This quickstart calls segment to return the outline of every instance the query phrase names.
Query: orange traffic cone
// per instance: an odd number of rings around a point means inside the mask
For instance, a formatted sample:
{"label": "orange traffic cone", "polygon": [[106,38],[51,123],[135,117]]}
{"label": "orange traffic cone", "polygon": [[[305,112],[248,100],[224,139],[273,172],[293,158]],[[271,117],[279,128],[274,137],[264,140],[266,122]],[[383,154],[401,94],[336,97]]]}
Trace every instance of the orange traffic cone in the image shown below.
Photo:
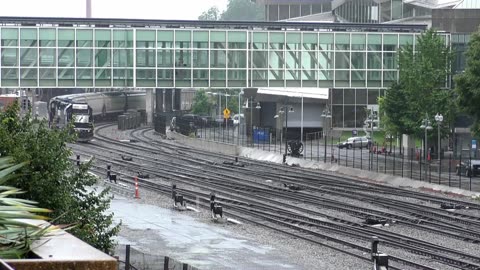
{"label": "orange traffic cone", "polygon": [[136,199],[140,199],[139,192],[138,183],[138,179],[139,178],[135,177],[135,197]]}

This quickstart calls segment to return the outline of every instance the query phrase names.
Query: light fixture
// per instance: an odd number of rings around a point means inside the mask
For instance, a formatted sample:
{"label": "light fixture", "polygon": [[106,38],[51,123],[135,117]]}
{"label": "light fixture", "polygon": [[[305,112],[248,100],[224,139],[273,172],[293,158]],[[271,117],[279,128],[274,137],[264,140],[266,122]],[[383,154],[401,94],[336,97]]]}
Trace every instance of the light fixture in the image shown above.
{"label": "light fixture", "polygon": [[278,114],[274,116],[274,119],[276,119],[280,116]]}
{"label": "light fixture", "polygon": [[279,113],[283,114],[284,113],[285,113],[284,107],[281,107],[279,111]]}
{"label": "light fixture", "polygon": [[293,113],[294,112],[294,108],[292,107],[290,107],[289,112],[289,113]]}
{"label": "light fixture", "polygon": [[435,120],[438,122],[442,122],[443,120],[443,115],[438,113],[435,115]]}
{"label": "light fixture", "polygon": [[257,102],[256,109],[261,109],[260,102]]}

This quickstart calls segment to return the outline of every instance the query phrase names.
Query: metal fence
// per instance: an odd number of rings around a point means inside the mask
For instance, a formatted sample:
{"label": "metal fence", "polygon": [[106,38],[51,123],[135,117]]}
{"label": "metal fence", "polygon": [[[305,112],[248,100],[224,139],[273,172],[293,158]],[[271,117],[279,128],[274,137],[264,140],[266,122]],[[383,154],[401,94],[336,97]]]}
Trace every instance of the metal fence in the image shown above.
{"label": "metal fence", "polygon": [[[422,181],[473,190],[480,190],[480,184],[471,181],[476,177],[475,171],[465,169],[466,164],[471,164],[472,156],[458,156],[455,160],[451,154],[441,155],[430,153],[424,154],[420,148],[399,148],[394,145],[382,145],[375,143],[348,148],[339,148],[341,132],[335,135],[330,132],[325,137],[322,132],[304,133],[301,152],[299,158],[320,162],[336,164],[343,166],[409,178]],[[287,147],[287,155],[291,155],[290,142],[299,139],[288,134],[288,142],[285,141],[285,130],[262,127],[249,127],[234,125],[225,125],[213,123],[206,125],[196,125],[191,136],[206,140],[239,145],[277,153],[284,155]]]}
{"label": "metal fence", "polygon": [[129,245],[125,245],[120,247],[123,255],[119,257],[119,270],[170,270],[174,269],[185,270],[198,270],[198,269],[190,265],[180,262],[169,257],[168,256],[148,254],[132,247]]}

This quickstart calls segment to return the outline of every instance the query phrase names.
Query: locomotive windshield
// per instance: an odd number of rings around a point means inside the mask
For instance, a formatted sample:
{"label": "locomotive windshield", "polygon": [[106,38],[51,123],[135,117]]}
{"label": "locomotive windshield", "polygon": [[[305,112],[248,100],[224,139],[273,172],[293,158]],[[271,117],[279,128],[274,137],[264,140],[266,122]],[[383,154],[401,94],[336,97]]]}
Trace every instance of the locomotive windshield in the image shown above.
{"label": "locomotive windshield", "polygon": [[75,115],[75,121],[73,122],[78,123],[88,123],[89,121],[89,115],[85,115],[79,114],[81,115]]}

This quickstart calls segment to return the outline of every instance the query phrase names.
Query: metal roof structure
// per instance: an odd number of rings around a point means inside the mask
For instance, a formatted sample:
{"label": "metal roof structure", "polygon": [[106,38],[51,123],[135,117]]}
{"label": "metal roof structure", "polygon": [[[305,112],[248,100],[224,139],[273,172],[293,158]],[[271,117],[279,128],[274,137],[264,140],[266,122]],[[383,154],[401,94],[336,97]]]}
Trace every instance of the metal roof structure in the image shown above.
{"label": "metal roof structure", "polygon": [[329,23],[307,22],[275,22],[253,21],[209,21],[187,20],[154,20],[132,19],[98,18],[73,18],[51,17],[0,17],[0,25],[5,26],[50,26],[73,27],[83,26],[92,27],[105,27],[114,28],[118,27],[125,28],[131,27],[140,28],[170,28],[174,29],[191,28],[214,29],[236,29],[277,30],[281,31],[290,30],[313,31],[324,31],[328,30],[335,31],[358,31],[381,32],[422,32],[427,29],[427,25],[403,24],[390,24],[386,25],[363,23]]}

